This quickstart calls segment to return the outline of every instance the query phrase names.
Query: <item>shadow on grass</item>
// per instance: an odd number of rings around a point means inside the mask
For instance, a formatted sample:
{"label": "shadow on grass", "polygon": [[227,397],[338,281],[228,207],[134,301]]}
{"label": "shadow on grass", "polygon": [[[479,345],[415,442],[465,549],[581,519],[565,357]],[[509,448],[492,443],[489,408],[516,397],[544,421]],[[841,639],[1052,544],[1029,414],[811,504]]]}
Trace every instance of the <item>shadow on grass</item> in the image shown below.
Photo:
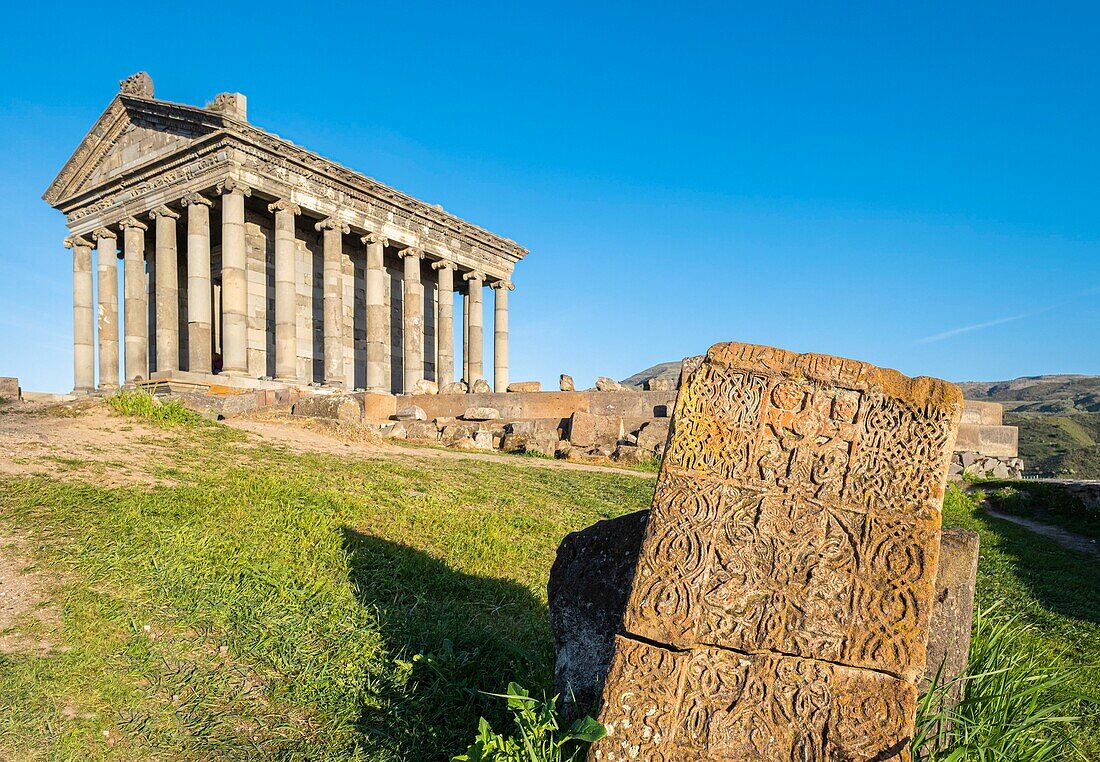
{"label": "shadow on grass", "polygon": [[537,695],[551,686],[553,652],[546,605],[523,586],[512,581],[474,576],[457,571],[421,551],[344,528],[343,542],[350,559],[349,581],[360,603],[376,615],[385,643],[385,651],[397,664],[394,680],[364,702],[358,724],[362,734],[362,750],[369,753],[376,742],[386,739],[391,750],[396,742],[406,759],[444,760],[465,750],[475,734],[479,715],[504,725],[500,700],[482,695],[479,691],[500,692],[514,679]]}

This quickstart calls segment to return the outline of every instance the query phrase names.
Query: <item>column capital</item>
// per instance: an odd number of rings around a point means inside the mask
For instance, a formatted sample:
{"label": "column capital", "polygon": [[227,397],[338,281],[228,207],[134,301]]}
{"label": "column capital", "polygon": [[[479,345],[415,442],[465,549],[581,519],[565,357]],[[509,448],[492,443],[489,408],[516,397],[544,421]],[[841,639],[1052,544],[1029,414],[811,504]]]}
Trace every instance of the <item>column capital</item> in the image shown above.
{"label": "column capital", "polygon": [[197,192],[187,193],[181,200],[179,204],[183,207],[187,207],[195,205],[203,205],[209,207],[213,205],[213,202]]}
{"label": "column capital", "polygon": [[151,219],[156,219],[159,217],[164,217],[170,219],[179,219],[180,214],[171,210],[165,205],[160,205],[149,212],[148,215]]}
{"label": "column capital", "polygon": [[64,238],[63,244],[66,249],[82,248],[93,248],[93,242],[79,235],[71,235]]}
{"label": "column capital", "polygon": [[136,218],[132,216],[129,216],[119,220],[118,225],[124,230],[130,228],[135,228],[144,231],[148,231],[148,226],[141,222]]}
{"label": "column capital", "polygon": [[447,269],[452,270],[457,270],[457,265],[451,261],[445,260],[436,260],[438,261],[433,261],[431,265],[432,269],[439,270]]}
{"label": "column capital", "polygon": [[314,224],[317,231],[332,230],[337,230],[344,234],[350,233],[350,227],[345,223],[334,217],[328,217]]}
{"label": "column capital", "polygon": [[373,232],[361,237],[361,242],[365,244],[380,244],[384,246],[389,245],[389,240],[384,234]]}
{"label": "column capital", "polygon": [[475,280],[483,283],[486,277],[485,274],[477,271],[470,271],[462,274],[462,278],[466,281],[473,281]]}
{"label": "column capital", "polygon": [[300,206],[286,199],[280,199],[268,205],[267,210],[272,213],[279,212],[289,212],[296,216],[301,214],[301,210]]}
{"label": "column capital", "polygon": [[504,289],[511,291],[515,289],[514,284],[509,280],[499,279],[489,284],[490,288],[498,290]]}
{"label": "column capital", "polygon": [[215,190],[218,195],[223,195],[231,193],[239,193],[246,197],[251,195],[251,188],[236,178],[229,177],[217,183]]}
{"label": "column capital", "polygon": [[117,240],[117,233],[105,227],[99,227],[91,235],[97,242],[106,239],[110,239]]}
{"label": "column capital", "polygon": [[422,250],[416,247],[407,247],[398,252],[398,256],[402,258],[413,257],[420,259],[424,258],[424,254]]}

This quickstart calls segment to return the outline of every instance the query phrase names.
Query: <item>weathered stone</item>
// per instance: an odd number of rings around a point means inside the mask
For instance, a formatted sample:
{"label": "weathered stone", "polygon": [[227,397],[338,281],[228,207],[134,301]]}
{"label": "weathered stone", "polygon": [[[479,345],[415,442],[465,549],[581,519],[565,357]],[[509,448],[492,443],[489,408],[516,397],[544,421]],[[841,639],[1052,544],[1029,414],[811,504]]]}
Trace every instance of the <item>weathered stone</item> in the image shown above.
{"label": "weathered stone", "polygon": [[476,423],[456,422],[448,425],[442,429],[441,438],[445,443],[451,443],[464,438],[472,438],[475,433],[479,430],[479,425]]}
{"label": "weathered stone", "polygon": [[646,451],[650,456],[658,458],[662,456],[667,443],[670,424],[670,419],[665,418],[650,421],[644,424],[639,431],[637,438],[637,444],[640,449]]}
{"label": "weathered stone", "polygon": [[623,436],[623,419],[619,416],[608,416],[598,415],[577,411],[571,416],[569,430],[569,440],[574,446],[583,447],[593,447],[601,445],[609,445],[613,448]]}
{"label": "weathered stone", "polygon": [[380,432],[384,438],[393,439],[407,439],[407,430],[403,423],[397,422],[390,426],[385,426]]}
{"label": "weathered stone", "polygon": [[596,388],[598,391],[605,392],[622,391],[622,385],[613,379],[601,376],[597,378],[596,384]]}
{"label": "weathered stone", "polygon": [[604,689],[600,718],[609,732],[592,751],[601,760],[776,759],[907,759],[934,598],[942,495],[963,399],[957,387],[931,378],[910,378],[860,362],[742,344],[718,344],[690,376],[678,396],[673,433],[658,482],[642,548]]}
{"label": "weathered stone", "polygon": [[465,382],[461,381],[455,381],[444,385],[440,390],[439,388],[439,394],[443,395],[458,394],[465,394],[468,392],[468,388]]}
{"label": "weathered stone", "polygon": [[501,448],[508,452],[521,452],[538,453],[548,457],[554,457],[560,441],[555,431],[532,431],[520,433],[506,433]]}
{"label": "weathered stone", "polygon": [[[940,552],[936,580],[935,604],[932,610],[926,653],[926,668],[920,686],[923,691],[934,681],[938,671],[940,684],[947,684],[966,671],[971,634],[980,538],[976,532],[959,529],[946,529],[941,532]],[[950,699],[957,701],[960,692],[954,691]]]}
{"label": "weathered stone", "polygon": [[571,375],[565,374],[560,374],[559,389],[564,392],[570,392],[575,391],[575,384]]}
{"label": "weathered stone", "polygon": [[626,465],[637,464],[647,456],[634,444],[620,443],[617,447],[612,456],[615,461]]}
{"label": "weathered stone", "polygon": [[483,429],[475,432],[472,437],[472,440],[476,449],[485,450],[490,451],[494,449],[494,440],[493,433],[489,430]]}
{"label": "weathered stone", "polygon": [[467,450],[471,450],[480,449],[472,437],[463,437],[450,443],[449,446],[454,449]]}
{"label": "weathered stone", "polygon": [[438,386],[436,382],[428,379],[420,378],[413,383],[411,393],[415,395],[433,395],[439,392]]}
{"label": "weathered stone", "polygon": [[494,408],[484,407],[468,407],[461,416],[462,419],[470,421],[486,421],[500,418],[500,412]]}
{"label": "weathered stone", "polygon": [[643,385],[645,390],[652,391],[669,391],[674,389],[674,385],[670,379],[664,378],[651,378],[645,380]]}
{"label": "weathered stone", "polygon": [[470,393],[475,394],[488,394],[492,393],[492,389],[488,381],[479,378],[474,381],[470,387]]}
{"label": "weathered stone", "polygon": [[14,377],[0,377],[0,398],[10,401],[20,400],[22,397],[18,379]]}
{"label": "weathered stone", "polygon": [[566,440],[560,440],[555,449],[554,456],[558,458],[567,458],[572,450],[572,445]]}
{"label": "weathered stone", "polygon": [[541,392],[541,383],[538,381],[522,381],[508,384],[507,389],[508,392],[523,393]]}
{"label": "weathered stone", "polygon": [[439,439],[440,432],[432,422],[412,420],[405,422],[406,434],[406,438],[410,440],[429,441],[435,441]]}
{"label": "weathered stone", "polygon": [[401,421],[426,421],[427,417],[426,413],[421,407],[414,405],[408,405],[397,410],[394,416],[395,419]]}
{"label": "weathered stone", "polygon": [[445,427],[456,422],[457,418],[446,416],[433,418],[433,421],[438,429],[442,431]]}
{"label": "weathered stone", "polygon": [[[548,598],[550,621],[555,644],[555,693],[561,697],[563,717],[568,721],[584,713],[596,713],[612,654],[615,633],[619,630],[641,548],[649,509],[598,522],[564,537],[549,575]],[[931,684],[942,664],[941,684],[965,671],[972,622],[978,543],[976,534],[965,530],[948,529],[942,532],[934,603],[927,645],[928,656],[920,688]]]}
{"label": "weathered stone", "polygon": [[359,403],[352,397],[337,394],[329,395],[314,395],[302,396],[294,405],[292,411],[293,415],[333,419],[345,422],[357,421],[361,420],[361,409]]}
{"label": "weathered stone", "polygon": [[681,362],[681,371],[678,383],[677,388],[682,388],[691,374],[701,366],[705,356],[699,355],[684,358]]}

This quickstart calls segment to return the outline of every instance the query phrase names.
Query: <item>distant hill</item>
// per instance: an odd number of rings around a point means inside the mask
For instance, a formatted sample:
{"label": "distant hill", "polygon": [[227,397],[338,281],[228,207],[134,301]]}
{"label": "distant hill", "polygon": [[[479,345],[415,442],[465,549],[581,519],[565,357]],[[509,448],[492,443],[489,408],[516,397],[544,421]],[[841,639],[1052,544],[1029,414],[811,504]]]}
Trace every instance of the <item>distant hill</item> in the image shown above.
{"label": "distant hill", "polygon": [[1023,377],[1008,381],[982,382],[963,382],[959,384],[968,399],[995,401],[1004,405],[1006,411],[1044,413],[1100,412],[1100,376],[1076,375],[1044,375],[1031,377]]}
{"label": "distant hill", "polygon": [[[1005,425],[1017,426],[1020,430],[1019,449],[1027,473],[1034,475],[1100,479],[1100,376],[1062,374],[1025,377],[1004,381],[971,381],[958,383],[967,399],[998,402],[1005,407]],[[648,378],[670,379],[674,385],[680,376],[680,361],[657,364],[623,380],[624,386],[641,389]]]}
{"label": "distant hill", "polygon": [[681,361],[677,361],[661,363],[639,372],[620,382],[625,386],[643,390],[645,381],[652,378],[667,379],[671,381],[674,389],[678,382],[680,373]]}

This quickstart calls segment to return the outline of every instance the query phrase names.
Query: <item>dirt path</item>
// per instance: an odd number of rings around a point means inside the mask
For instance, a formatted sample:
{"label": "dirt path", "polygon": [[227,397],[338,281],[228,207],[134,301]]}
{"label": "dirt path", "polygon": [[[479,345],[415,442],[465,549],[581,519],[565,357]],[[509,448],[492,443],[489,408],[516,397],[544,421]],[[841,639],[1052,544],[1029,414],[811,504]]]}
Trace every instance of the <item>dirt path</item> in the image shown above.
{"label": "dirt path", "polygon": [[283,445],[293,451],[382,459],[470,459],[501,463],[513,466],[548,469],[560,469],[618,474],[648,479],[656,478],[656,473],[592,464],[480,452],[452,450],[429,446],[397,445],[385,442],[371,441],[367,438],[342,437],[331,429],[318,427],[311,420],[276,414],[262,414],[255,416],[230,419],[223,422],[231,427],[257,436],[266,443]]}
{"label": "dirt path", "polygon": [[87,481],[92,473],[97,484],[104,486],[118,486],[131,483],[154,483],[159,481],[152,473],[155,466],[170,464],[172,455],[166,444],[172,435],[167,431],[147,426],[136,420],[116,416],[102,400],[92,398],[69,402],[19,402],[0,406],[0,477],[46,474],[62,479],[74,478]]}
{"label": "dirt path", "polygon": [[1048,538],[1068,549],[1079,552],[1094,558],[1100,558],[1100,549],[1094,540],[1074,533],[1056,526],[1030,520],[996,511],[984,504],[983,509],[984,513],[991,517],[1009,522],[1025,528],[1032,532]]}

